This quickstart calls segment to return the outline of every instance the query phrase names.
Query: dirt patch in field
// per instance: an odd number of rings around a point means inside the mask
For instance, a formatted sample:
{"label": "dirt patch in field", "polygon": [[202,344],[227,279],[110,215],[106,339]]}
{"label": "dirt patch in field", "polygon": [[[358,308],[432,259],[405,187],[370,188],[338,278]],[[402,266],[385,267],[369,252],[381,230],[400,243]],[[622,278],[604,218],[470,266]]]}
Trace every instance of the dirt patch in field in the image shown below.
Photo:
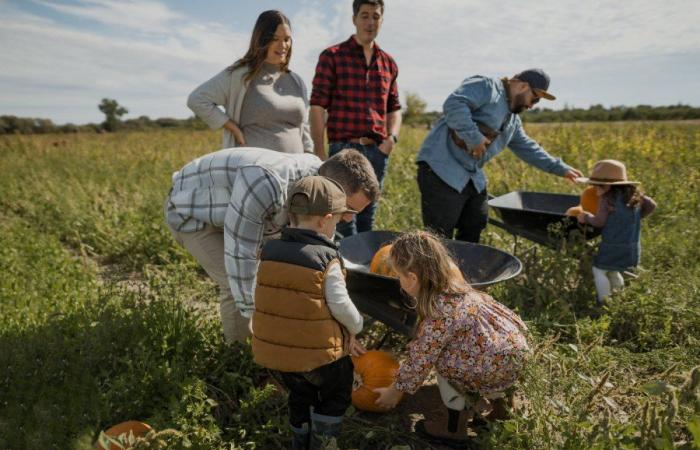
{"label": "dirt patch in field", "polygon": [[[64,243],[63,248],[82,263],[87,269],[95,272],[100,283],[106,286],[110,285],[123,290],[129,293],[136,294],[146,302],[148,302],[151,291],[151,287],[142,272],[125,270],[121,265],[117,264],[111,263],[98,256],[91,255],[83,248],[78,248]],[[201,298],[197,295],[193,295],[186,302],[187,306],[191,307],[201,314],[202,317],[209,319],[215,318],[218,319],[219,315],[218,301],[208,301]]]}

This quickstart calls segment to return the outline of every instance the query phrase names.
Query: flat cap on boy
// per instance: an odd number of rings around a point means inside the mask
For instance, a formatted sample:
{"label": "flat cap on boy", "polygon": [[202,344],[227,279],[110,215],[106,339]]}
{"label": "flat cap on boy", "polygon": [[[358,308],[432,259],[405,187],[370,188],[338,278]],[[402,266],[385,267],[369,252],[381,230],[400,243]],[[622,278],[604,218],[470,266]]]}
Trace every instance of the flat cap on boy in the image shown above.
{"label": "flat cap on boy", "polygon": [[335,214],[358,213],[347,207],[346,200],[346,195],[341,185],[335,181],[329,178],[321,176],[309,176],[303,178],[296,182],[289,194],[289,212],[294,214],[322,216],[328,214]]}

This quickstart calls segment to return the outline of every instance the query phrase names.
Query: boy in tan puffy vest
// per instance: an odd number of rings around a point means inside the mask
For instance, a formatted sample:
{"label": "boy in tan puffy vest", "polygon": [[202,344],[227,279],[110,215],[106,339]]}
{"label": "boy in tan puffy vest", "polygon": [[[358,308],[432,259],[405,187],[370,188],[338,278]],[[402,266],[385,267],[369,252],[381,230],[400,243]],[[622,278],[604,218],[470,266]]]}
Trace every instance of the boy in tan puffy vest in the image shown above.
{"label": "boy in tan puffy vest", "polygon": [[355,212],[347,207],[345,194],[340,184],[323,176],[309,176],[298,181],[289,193],[289,209],[292,226],[283,229],[281,239],[269,241],[262,249],[255,293],[255,310],[252,320],[252,349],[256,363],[278,372],[283,383],[289,391],[289,419],[293,434],[293,449],[316,448],[322,440],[339,436],[344,413],[350,404],[353,378],[353,365],[348,352],[360,353],[363,349],[354,340],[354,335],[361,331],[364,320],[349,297],[345,283],[342,260],[332,239],[336,225],[342,219],[350,219]]}

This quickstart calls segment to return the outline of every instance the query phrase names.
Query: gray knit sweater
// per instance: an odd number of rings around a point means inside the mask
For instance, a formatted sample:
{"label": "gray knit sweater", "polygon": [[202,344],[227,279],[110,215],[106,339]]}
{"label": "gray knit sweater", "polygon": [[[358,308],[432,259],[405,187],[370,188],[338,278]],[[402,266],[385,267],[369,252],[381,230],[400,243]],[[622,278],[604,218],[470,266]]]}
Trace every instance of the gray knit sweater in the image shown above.
{"label": "gray knit sweater", "polygon": [[[189,96],[187,102],[188,107],[212,129],[220,129],[226,121],[230,119],[240,125],[242,105],[249,85],[244,78],[248,71],[248,67],[240,67],[233,71],[225,69],[195,89]],[[291,71],[287,74],[293,79],[302,93],[301,98],[306,108],[303,123],[291,124],[300,131],[304,152],[313,153],[313,144],[310,136],[308,120],[308,103],[306,87],[302,79],[295,73]],[[237,146],[232,134],[227,129],[223,130],[222,148],[228,148]]]}
{"label": "gray knit sweater", "polygon": [[301,153],[305,151],[302,141],[301,126],[305,119],[306,108],[303,98],[302,90],[289,73],[283,72],[275,65],[264,63],[261,71],[250,83],[246,92],[242,105],[239,125],[245,137],[247,146],[270,149],[287,153]]}

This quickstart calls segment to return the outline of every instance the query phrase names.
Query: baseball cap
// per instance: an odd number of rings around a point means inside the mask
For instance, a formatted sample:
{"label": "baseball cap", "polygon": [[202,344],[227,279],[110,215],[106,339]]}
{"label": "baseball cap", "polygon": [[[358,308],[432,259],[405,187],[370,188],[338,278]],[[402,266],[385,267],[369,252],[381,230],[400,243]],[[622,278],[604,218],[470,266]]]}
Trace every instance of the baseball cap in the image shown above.
{"label": "baseball cap", "polygon": [[528,69],[521,72],[513,77],[514,78],[528,83],[533,90],[539,96],[549,100],[556,100],[555,96],[547,92],[550,82],[550,78],[542,69],[534,68],[532,69]]}
{"label": "baseball cap", "polygon": [[358,212],[347,207],[346,200],[346,195],[341,185],[334,180],[323,176],[309,176],[301,179],[295,183],[289,194],[289,212],[294,214],[322,216],[328,214],[335,214],[356,213]]}

